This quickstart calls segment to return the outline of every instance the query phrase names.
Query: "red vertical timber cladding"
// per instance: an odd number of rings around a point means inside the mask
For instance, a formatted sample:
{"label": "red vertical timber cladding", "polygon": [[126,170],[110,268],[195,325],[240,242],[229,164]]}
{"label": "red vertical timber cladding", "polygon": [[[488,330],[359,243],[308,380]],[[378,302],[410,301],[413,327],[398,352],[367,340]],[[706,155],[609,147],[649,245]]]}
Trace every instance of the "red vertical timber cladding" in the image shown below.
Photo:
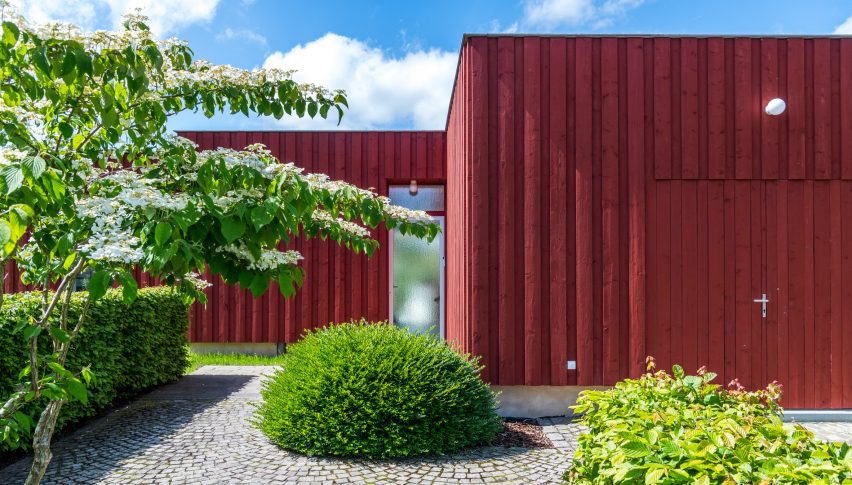
{"label": "red vertical timber cladding", "polygon": [[575,156],[576,160],[575,183],[576,265],[577,362],[577,384],[582,385],[591,385],[595,383],[593,368],[595,360],[601,357],[594,354],[593,337],[594,333],[593,282],[592,215],[592,124],[592,40],[587,38],[577,38],[575,48],[576,78],[575,117],[576,121]]}
{"label": "red vertical timber cladding", "polygon": [[[514,52],[515,40],[510,37],[502,37],[497,40],[498,82],[496,96],[497,138],[496,157],[498,165],[497,183],[500,188],[498,192],[498,235],[516,234],[517,217],[515,217],[516,203],[512,188],[516,175],[514,140],[515,56]],[[498,290],[497,325],[500,336],[498,365],[500,381],[507,383],[522,383],[522,367],[517,365],[515,358],[515,343],[522,338],[522,330],[514,323],[515,305],[522,300],[517,298],[516,274],[515,237],[499,237],[497,242],[500,262],[498,273]]]}
{"label": "red vertical timber cladding", "polygon": [[646,204],[644,158],[645,147],[644,118],[644,85],[643,64],[644,58],[643,39],[627,39],[627,77],[632,88],[628,90],[627,113],[628,139],[628,151],[626,155],[628,170],[628,189],[629,237],[623,236],[629,240],[629,261],[628,272],[629,284],[628,301],[630,306],[629,313],[629,375],[637,375],[644,370],[643,364],[646,353],[646,291],[645,287],[646,265]]}
{"label": "red vertical timber cladding", "polygon": [[601,133],[602,155],[602,194],[603,296],[602,300],[603,360],[603,382],[611,385],[617,381],[620,374],[619,362],[622,357],[619,350],[620,338],[619,328],[620,318],[619,306],[620,295],[619,220],[618,126],[619,117],[618,106],[618,39],[603,39],[601,51],[601,70],[602,126]]}
{"label": "red vertical timber cladding", "polygon": [[539,209],[539,199],[541,195],[541,90],[541,39],[536,37],[524,39],[524,91],[523,95],[524,119],[524,161],[523,168],[524,186],[523,190],[524,220],[524,285],[526,290],[524,302],[525,385],[542,385],[542,377],[540,361],[542,310],[542,300],[541,213]]}
{"label": "red vertical timber cladding", "polygon": [[[382,250],[387,244],[386,230],[379,230],[380,250],[371,258],[345,251],[332,242],[317,240],[306,242],[298,238],[295,244],[287,245],[301,250],[305,259],[303,266],[307,272],[303,288],[292,299],[284,300],[275,285],[261,298],[253,299],[248,291],[235,286],[224,285],[218,277],[209,278],[214,286],[206,290],[209,303],[205,306],[197,305],[192,311],[191,340],[198,342],[293,342],[307,329],[325,325],[331,321],[347,320],[364,316],[372,320],[388,319],[388,253]],[[190,132],[182,134],[197,142],[203,150],[221,147],[240,149],[250,143],[263,142],[280,160],[293,162],[311,172],[325,172],[333,179],[342,179],[364,187],[373,187],[386,194],[388,181],[402,183],[407,180],[398,176],[392,159],[395,155],[392,141],[397,137],[411,139],[419,135],[408,132],[356,133],[334,132],[311,133],[307,132],[260,133],[229,132]],[[445,134],[441,132],[423,132],[419,134],[423,148],[420,164],[407,176],[430,181],[442,181],[445,176],[446,153],[443,147]],[[368,136],[376,148],[371,152],[365,147]]]}
{"label": "red vertical timber cladding", "polygon": [[550,98],[548,103],[550,119],[549,159],[550,169],[549,198],[546,205],[548,210],[550,234],[548,251],[550,255],[564,255],[564,257],[551,257],[549,264],[550,276],[549,280],[550,348],[550,385],[568,385],[568,376],[564,365],[569,358],[567,345],[569,326],[568,285],[568,265],[569,257],[567,221],[565,216],[568,212],[568,195],[565,189],[568,185],[567,130],[566,104],[568,84],[566,58],[566,48],[567,40],[563,38],[552,38],[550,42]]}
{"label": "red vertical timber cladding", "polygon": [[[852,407],[852,352],[852,324],[852,233],[841,215],[852,211],[851,178],[852,88],[842,81],[852,69],[850,41],[838,39],[514,38],[466,37],[445,134],[284,133],[273,150],[310,169],[385,191],[388,183],[416,178],[441,179],[447,166],[447,336],[465,350],[483,354],[488,379],[499,384],[605,384],[642,370],[645,354],[655,355],[661,364],[710,365],[725,381],[737,377],[753,388],[776,378],[786,386],[785,405]],[[278,300],[278,338],[291,341],[320,320],[365,315],[376,319],[387,315],[387,253],[369,259],[299,242],[308,259],[310,287],[290,301]],[[240,304],[247,318],[244,297],[219,285],[210,290],[210,310],[195,312],[193,338],[234,341],[238,332],[251,339],[274,339],[275,329],[255,317],[258,306],[252,302],[249,327],[231,326]],[[239,145],[237,134],[192,134],[205,148]],[[763,114],[763,105],[774,96],[788,100],[787,112],[777,118]],[[753,299],[765,291],[770,296],[769,315],[764,322]],[[277,302],[271,297],[258,308],[272,316]],[[565,360],[577,360],[577,370],[565,370]]]}

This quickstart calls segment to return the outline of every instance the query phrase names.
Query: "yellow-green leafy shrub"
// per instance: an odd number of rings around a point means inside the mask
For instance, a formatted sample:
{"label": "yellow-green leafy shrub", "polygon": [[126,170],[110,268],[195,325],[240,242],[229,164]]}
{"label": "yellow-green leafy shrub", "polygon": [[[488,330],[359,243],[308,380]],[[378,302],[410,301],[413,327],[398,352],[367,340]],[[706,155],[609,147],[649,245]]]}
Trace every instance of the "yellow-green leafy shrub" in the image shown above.
{"label": "yellow-green leafy shrub", "polygon": [[381,459],[455,451],[467,446],[489,442],[500,428],[501,422],[495,411],[495,395],[481,379],[478,360],[459,354],[444,342],[432,336],[420,335],[386,324],[369,324],[363,322],[337,325],[305,335],[302,341],[288,348],[279,371],[264,382],[262,390],[263,401],[256,410],[256,425],[274,442],[283,447],[309,455],[355,456]]}
{"label": "yellow-green leafy shrub", "polygon": [[848,444],[828,443],[815,439],[812,433],[799,425],[783,423],[779,417],[780,386],[773,383],[766,390],[747,392],[735,381],[726,389],[711,383],[716,374],[700,370],[696,376],[686,375],[680,366],[674,366],[672,375],[663,371],[653,372],[653,359],[649,359],[649,371],[637,380],[626,379],[609,390],[589,390],[582,392],[574,411],[585,414],[582,421],[590,430],[581,436],[572,466],[565,475],[565,479],[574,484],[609,483],[765,484],[808,483],[845,484],[852,479],[852,453]]}
{"label": "yellow-green leafy shrub", "polygon": [[[169,287],[139,289],[137,299],[130,305],[124,304],[120,290],[111,290],[93,305],[88,319],[70,350],[66,369],[77,374],[84,366],[90,366],[94,378],[89,386],[85,403],[78,400],[68,402],[62,410],[57,426],[61,427],[93,415],[118,399],[125,399],[153,386],[174,380],[182,375],[187,365],[187,346],[188,308],[182,296]],[[22,333],[13,331],[17,323],[39,313],[41,295],[37,293],[6,294],[0,315],[0,395],[8,395],[19,380],[19,370],[26,365],[28,356]],[[73,295],[69,313],[74,322],[87,294],[83,292]],[[45,401],[36,401],[22,411],[36,419]],[[26,430],[19,430],[16,447],[29,448]],[[45,335],[40,341],[40,351],[49,353],[52,347]]]}

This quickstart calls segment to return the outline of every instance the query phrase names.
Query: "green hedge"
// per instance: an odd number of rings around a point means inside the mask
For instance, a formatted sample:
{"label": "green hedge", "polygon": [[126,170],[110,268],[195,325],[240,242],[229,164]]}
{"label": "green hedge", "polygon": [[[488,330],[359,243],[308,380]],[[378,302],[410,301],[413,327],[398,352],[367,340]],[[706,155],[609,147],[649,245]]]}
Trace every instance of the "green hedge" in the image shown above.
{"label": "green hedge", "polygon": [[716,375],[701,368],[695,376],[686,375],[681,367],[676,365],[671,375],[662,371],[646,373],[638,379],[626,379],[608,390],[587,390],[582,392],[574,411],[585,414],[582,421],[590,430],[581,435],[572,465],[564,477],[569,483],[581,485],[618,483],[713,484],[781,484],[794,483],[847,484],[852,482],[852,447],[845,443],[829,443],[816,439],[811,432],[799,425],[783,423],[779,417],[780,386],[774,383],[765,390],[747,392],[734,382],[727,390],[711,382]]}
{"label": "green hedge", "polygon": [[432,336],[415,334],[388,324],[362,323],[336,325],[306,334],[301,342],[288,347],[279,371],[264,382],[262,390],[263,401],[258,407],[254,422],[271,440],[281,446],[304,454],[364,457],[376,459],[394,458],[434,453],[449,453],[468,446],[490,442],[501,427],[501,421],[495,412],[495,395],[481,379],[478,360],[456,352],[444,342]]}
{"label": "green hedge", "polygon": [[[89,390],[89,401],[86,405],[76,401],[64,405],[58,424],[59,428],[93,415],[117,400],[131,397],[153,386],[172,381],[183,375],[188,363],[187,348],[188,308],[180,295],[166,287],[140,289],[137,300],[130,306],[124,305],[120,291],[112,290],[94,305],[86,322],[70,351],[66,367],[75,372],[89,364],[96,378]],[[34,293],[6,294],[0,317],[0,382],[0,396],[5,399],[17,381],[17,374],[26,364],[28,357],[22,334],[12,333],[17,321],[39,312],[41,295]],[[74,322],[86,295],[80,293],[73,295],[69,321]],[[28,412],[35,417],[43,406],[45,402],[29,407]],[[46,337],[40,343],[40,348],[47,352],[51,347]]]}

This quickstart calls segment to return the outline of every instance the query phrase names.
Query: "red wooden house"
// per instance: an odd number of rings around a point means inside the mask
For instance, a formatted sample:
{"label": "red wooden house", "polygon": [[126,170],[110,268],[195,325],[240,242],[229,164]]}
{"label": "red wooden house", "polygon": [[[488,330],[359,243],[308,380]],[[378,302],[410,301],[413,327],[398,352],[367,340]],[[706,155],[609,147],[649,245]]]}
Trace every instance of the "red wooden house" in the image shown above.
{"label": "red wooden house", "polygon": [[[680,363],[691,372],[703,364],[718,372],[723,383],[735,377],[751,388],[778,379],[785,387],[784,405],[795,408],[852,408],[852,221],[852,89],[852,39],[821,37],[632,37],[468,35],[464,38],[445,132],[186,132],[204,148],[241,147],[262,141],[282,159],[393,196],[396,201],[428,209],[446,221],[444,236],[436,245],[420,247],[380,231],[381,250],[372,259],[351,255],[325,242],[296,243],[305,256],[306,286],[289,301],[273,290],[260,299],[218,282],[209,290],[209,305],[193,309],[192,342],[280,344],[295,341],[305,329],[359,317],[429,322],[466,351],[483,356],[485,378],[505,391],[503,404],[512,409],[518,398],[533,408],[514,412],[541,413],[564,409],[579,386],[606,385],[643,371],[645,355],[654,355],[662,366]],[[773,97],[785,100],[788,108],[778,116],[767,114],[764,108]]]}

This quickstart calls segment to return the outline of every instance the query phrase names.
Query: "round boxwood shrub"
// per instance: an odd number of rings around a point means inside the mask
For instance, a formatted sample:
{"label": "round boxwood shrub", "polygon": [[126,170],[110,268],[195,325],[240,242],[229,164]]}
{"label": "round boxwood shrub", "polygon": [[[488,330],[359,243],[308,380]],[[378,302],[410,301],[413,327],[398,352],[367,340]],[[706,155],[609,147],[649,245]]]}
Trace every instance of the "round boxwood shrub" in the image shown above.
{"label": "round boxwood shrub", "polygon": [[361,322],[336,325],[306,334],[300,342],[288,347],[280,369],[265,381],[262,388],[262,402],[257,406],[254,422],[272,441],[282,447],[308,455],[362,457],[379,459],[452,452],[467,446],[489,443],[502,425],[496,413],[496,396],[481,379],[478,359],[456,353],[450,346],[435,337],[416,334],[384,323],[372,324]]}

